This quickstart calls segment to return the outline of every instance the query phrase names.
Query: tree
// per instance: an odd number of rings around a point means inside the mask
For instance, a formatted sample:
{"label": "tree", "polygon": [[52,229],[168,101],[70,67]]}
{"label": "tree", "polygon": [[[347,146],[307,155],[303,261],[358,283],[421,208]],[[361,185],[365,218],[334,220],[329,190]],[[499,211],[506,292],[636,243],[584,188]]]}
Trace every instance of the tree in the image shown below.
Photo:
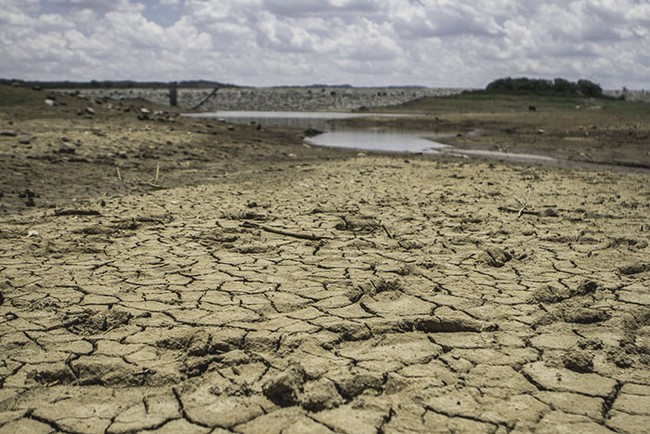
{"label": "tree", "polygon": [[554,87],[555,92],[562,93],[575,94],[577,91],[577,85],[565,79],[561,78],[555,78],[553,87]]}
{"label": "tree", "polygon": [[577,85],[578,91],[583,95],[589,97],[593,97],[595,98],[602,97],[602,89],[599,85],[588,80],[580,79],[582,80],[578,80]]}
{"label": "tree", "polygon": [[486,91],[494,93],[525,93],[548,94],[575,95],[582,95],[588,97],[603,97],[602,89],[599,85],[588,80],[580,80],[576,83],[562,78],[556,78],[553,80],[537,79],[533,79],[525,77],[517,78],[506,77],[495,80],[489,83],[486,88]]}

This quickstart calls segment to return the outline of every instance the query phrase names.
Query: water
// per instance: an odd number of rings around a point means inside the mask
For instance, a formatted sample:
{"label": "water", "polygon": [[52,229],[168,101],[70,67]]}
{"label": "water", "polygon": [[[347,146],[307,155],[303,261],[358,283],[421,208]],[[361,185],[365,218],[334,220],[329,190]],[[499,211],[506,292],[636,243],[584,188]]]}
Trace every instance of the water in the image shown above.
{"label": "water", "polygon": [[416,153],[443,154],[453,156],[475,157],[525,162],[551,163],[558,161],[551,157],[529,154],[520,154],[504,152],[479,150],[462,150],[424,137],[433,135],[429,132],[421,132],[398,130],[392,130],[381,128],[354,128],[335,124],[336,120],[364,117],[407,117],[412,115],[396,114],[322,112],[255,111],[220,111],[211,113],[190,114],[186,116],[223,119],[231,122],[243,124],[255,123],[265,126],[288,127],[306,130],[313,129],[323,131],[323,133],[305,139],[305,143],[316,146],[320,146],[374,151]]}
{"label": "water", "polygon": [[418,136],[414,134],[395,132],[390,132],[379,130],[338,130],[324,133],[310,138],[304,139],[306,143],[311,145],[366,150],[392,152],[431,153],[441,151],[449,146],[429,140]]}
{"label": "water", "polygon": [[316,146],[321,146],[365,150],[393,152],[437,152],[447,146],[421,137],[417,133],[398,130],[389,130],[373,128],[357,129],[338,125],[331,121],[363,117],[403,117],[411,115],[393,114],[323,112],[304,112],[224,111],[211,113],[192,114],[193,117],[205,117],[222,119],[237,123],[249,124],[254,123],[266,126],[289,127],[306,130],[313,129],[324,131],[324,133],[305,139],[305,143]]}

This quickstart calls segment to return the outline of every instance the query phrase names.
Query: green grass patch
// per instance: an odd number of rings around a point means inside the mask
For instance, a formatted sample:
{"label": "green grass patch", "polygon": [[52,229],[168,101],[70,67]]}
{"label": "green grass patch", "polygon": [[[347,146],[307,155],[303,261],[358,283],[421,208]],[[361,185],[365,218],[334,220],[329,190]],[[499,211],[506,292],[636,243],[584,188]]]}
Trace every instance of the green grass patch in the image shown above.
{"label": "green grass patch", "polygon": [[45,97],[43,93],[27,88],[10,86],[0,86],[0,107],[10,107],[40,104],[44,104],[44,99]]}

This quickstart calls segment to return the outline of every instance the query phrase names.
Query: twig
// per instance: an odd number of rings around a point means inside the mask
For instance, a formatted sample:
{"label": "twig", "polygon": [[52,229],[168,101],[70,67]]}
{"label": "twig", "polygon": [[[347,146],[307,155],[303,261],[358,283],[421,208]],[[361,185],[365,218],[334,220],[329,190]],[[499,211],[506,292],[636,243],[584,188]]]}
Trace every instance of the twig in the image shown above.
{"label": "twig", "polygon": [[[525,211],[529,206],[529,205],[528,201],[524,201],[515,196],[512,197],[521,205],[521,207],[517,213],[517,217],[520,218]],[[530,189],[529,187],[527,194],[527,200],[530,193]]]}
{"label": "twig", "polygon": [[520,217],[525,214],[528,215],[533,215],[538,216],[542,215],[542,211],[530,211],[525,209],[529,207],[528,206],[527,204],[520,209],[516,209],[505,207],[499,207],[498,210],[504,212],[517,213],[519,218]]}
{"label": "twig", "polygon": [[157,184],[159,179],[160,165],[160,163],[158,163],[156,169],[154,184],[155,183]]}
{"label": "twig", "polygon": [[518,218],[523,214],[525,210],[528,206],[528,204],[524,204],[521,209],[520,208],[517,214]]}
{"label": "twig", "polygon": [[392,235],[384,224],[381,225],[381,226],[389,238],[394,239],[394,236]]}
{"label": "twig", "polygon": [[123,181],[119,167],[120,166],[116,166],[116,170],[118,179],[120,182],[124,182]]}
{"label": "twig", "polygon": [[247,228],[253,228],[263,230],[268,232],[290,237],[314,241],[318,241],[330,238],[311,234],[298,233],[290,231],[258,224],[253,222],[248,221],[244,221],[241,225]]}

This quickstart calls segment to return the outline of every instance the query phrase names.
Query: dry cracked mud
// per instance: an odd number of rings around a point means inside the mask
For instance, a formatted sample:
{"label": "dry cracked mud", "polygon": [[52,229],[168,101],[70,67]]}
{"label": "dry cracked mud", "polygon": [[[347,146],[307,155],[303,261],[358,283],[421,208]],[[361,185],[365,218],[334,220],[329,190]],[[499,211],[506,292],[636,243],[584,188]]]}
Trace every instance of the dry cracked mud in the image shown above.
{"label": "dry cracked mud", "polygon": [[214,185],[198,185],[108,198],[102,207],[73,210],[36,209],[2,219],[0,254],[0,433],[147,433],[391,433],[418,432],[525,433],[589,432],[644,433],[650,426],[650,186],[647,173],[601,172],[478,162],[438,161],[368,156],[301,166]]}
{"label": "dry cracked mud", "polygon": [[32,93],[30,106],[3,106],[0,117],[0,201],[0,433],[449,433],[647,433],[650,421],[650,177],[647,171],[605,171],[399,156],[357,156],[349,152],[303,147],[296,133],[185,119],[156,108],[143,110],[137,102],[90,101],[56,96],[57,106],[44,106],[41,93]]}

